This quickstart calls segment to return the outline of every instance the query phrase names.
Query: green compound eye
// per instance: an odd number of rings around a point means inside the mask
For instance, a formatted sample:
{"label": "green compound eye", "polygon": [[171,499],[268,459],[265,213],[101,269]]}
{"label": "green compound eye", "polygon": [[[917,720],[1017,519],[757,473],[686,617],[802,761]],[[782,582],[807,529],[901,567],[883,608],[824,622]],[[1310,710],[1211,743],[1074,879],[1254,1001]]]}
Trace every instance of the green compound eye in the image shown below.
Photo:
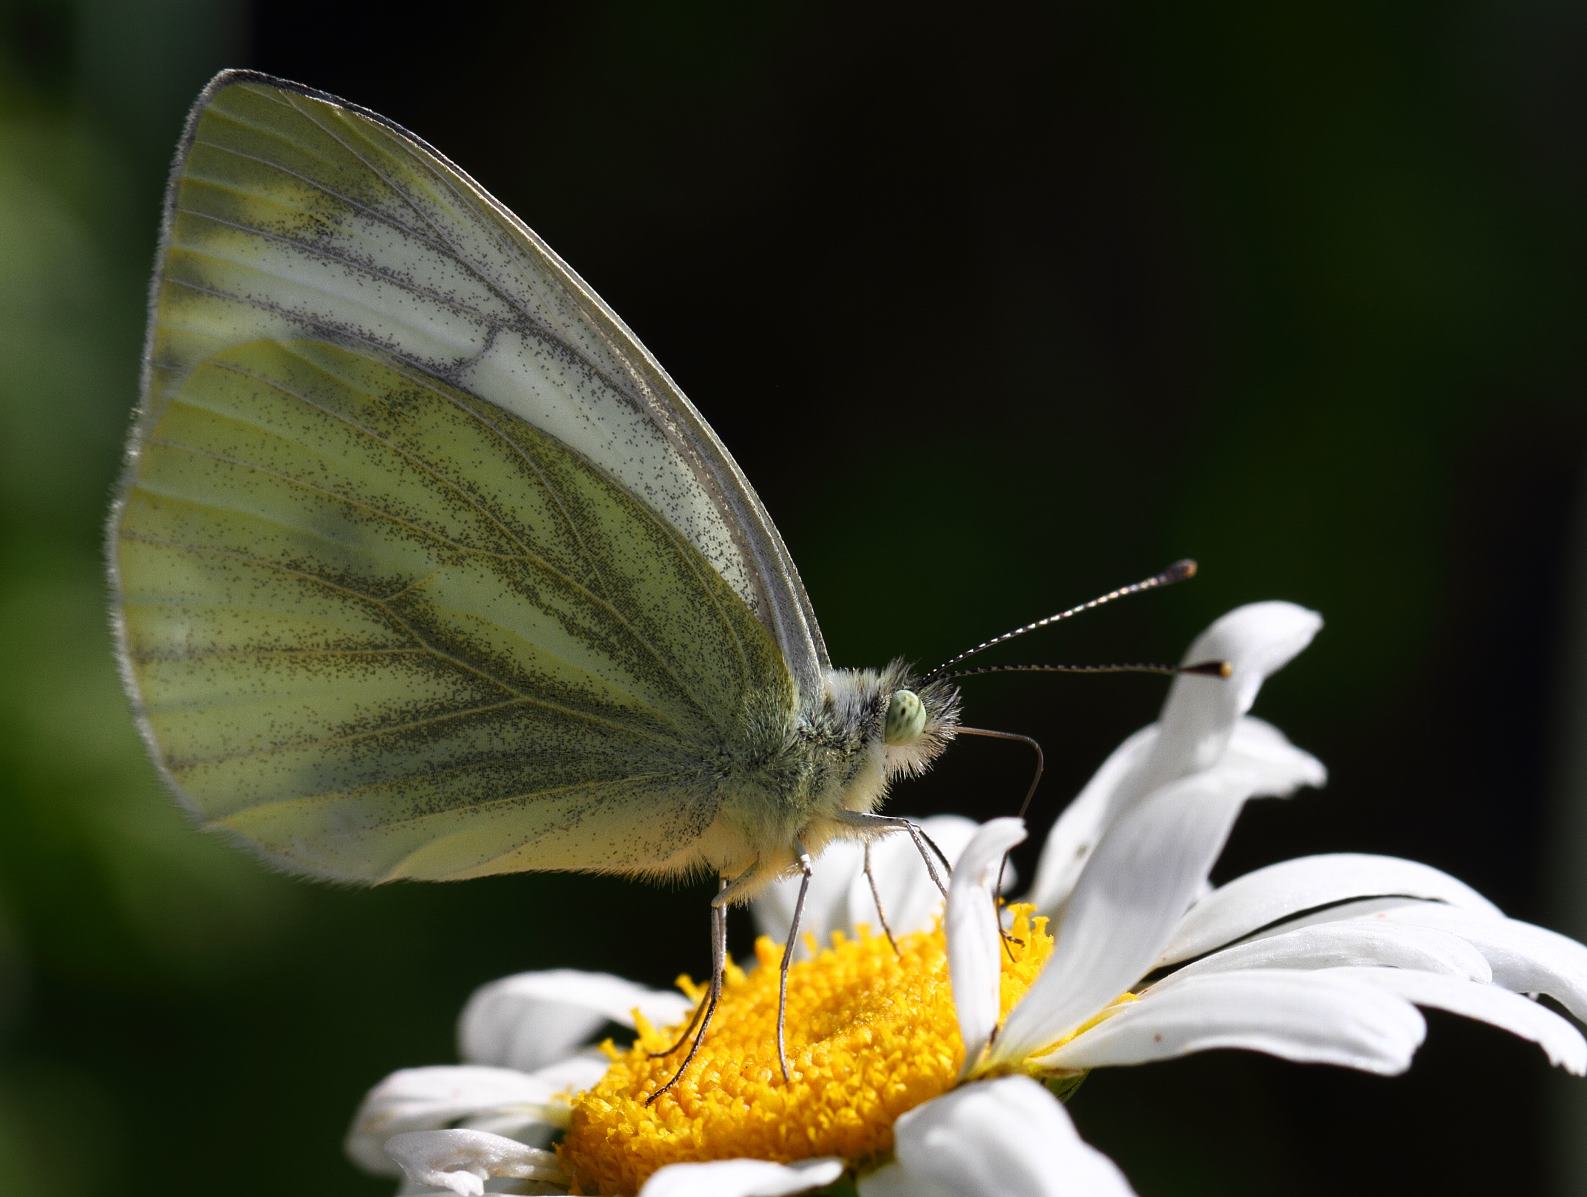
{"label": "green compound eye", "polygon": [[892,693],[885,719],[885,742],[890,745],[907,744],[919,738],[924,731],[927,719],[925,708],[920,698],[913,691],[902,689]]}

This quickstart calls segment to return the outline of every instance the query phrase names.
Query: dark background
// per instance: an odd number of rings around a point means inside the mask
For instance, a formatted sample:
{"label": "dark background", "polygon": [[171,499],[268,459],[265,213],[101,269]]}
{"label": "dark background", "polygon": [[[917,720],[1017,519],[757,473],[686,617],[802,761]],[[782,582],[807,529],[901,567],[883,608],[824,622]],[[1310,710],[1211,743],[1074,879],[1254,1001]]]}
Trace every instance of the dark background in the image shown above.
{"label": "dark background", "polygon": [[[364,893],[287,881],[189,828],[142,759],[112,667],[100,567],[101,528],[132,403],[163,176],[187,104],[215,68],[248,65],[313,84],[383,112],[441,147],[542,233],[632,325],[719,430],[781,525],[840,664],[876,664],[899,652],[923,662],[1191,554],[1203,563],[1198,582],[1033,638],[1005,658],[1081,662],[1175,656],[1213,616],[1245,600],[1287,597],[1327,616],[1319,642],[1265,690],[1257,709],[1332,768],[1328,789],[1246,813],[1218,876],[1310,851],[1373,850],[1448,868],[1516,914],[1587,937],[1584,540],[1584,9],[1571,3],[1343,3],[1310,13],[1255,4],[1136,10],[1065,3],[1036,24],[983,6],[934,25],[919,12],[771,6],[430,6],[416,17],[314,3],[3,3],[0,25],[0,1192],[389,1192],[340,1159],[339,1138],[364,1089],[396,1066],[452,1061],[454,1016],[475,984],[516,970],[555,965],[611,970],[658,984],[706,966],[704,892],[532,875]],[[1387,1081],[1226,1052],[1091,1078],[1070,1107],[1085,1136],[1116,1156],[1143,1195],[1583,1190],[1584,1087],[1504,1035],[1437,1015],[1411,1075]],[[1041,737],[1052,768],[1037,823],[1047,822],[1121,736],[1153,717],[1163,688],[1151,679],[990,678],[968,684],[972,720]],[[997,745],[967,743],[893,801],[897,812],[1011,813],[1027,762]]]}

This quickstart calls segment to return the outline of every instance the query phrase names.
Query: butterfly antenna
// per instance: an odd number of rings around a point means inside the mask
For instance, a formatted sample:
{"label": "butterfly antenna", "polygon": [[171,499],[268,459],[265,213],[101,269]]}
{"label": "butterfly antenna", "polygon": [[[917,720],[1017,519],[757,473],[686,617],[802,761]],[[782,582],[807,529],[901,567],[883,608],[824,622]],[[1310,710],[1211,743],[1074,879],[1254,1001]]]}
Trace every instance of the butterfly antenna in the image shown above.
{"label": "butterfly antenna", "polygon": [[1184,665],[1173,665],[1158,663],[1134,663],[1077,665],[1055,664],[1022,664],[981,666],[937,675],[951,681],[976,676],[1003,673],[1125,674],[1145,674],[1165,676],[1189,675],[1227,678],[1232,675],[1232,664],[1225,660],[1210,660]]}
{"label": "butterfly antenna", "polygon": [[[1004,633],[981,643],[940,664],[926,675],[923,681],[930,681],[946,674],[959,663],[986,650],[1032,632],[1125,597],[1187,580],[1195,575],[1197,567],[1193,560],[1184,559],[1149,577],[1109,592],[1079,605],[1053,614]],[[1069,671],[1082,672],[1087,670],[1076,669]],[[962,672],[955,676],[967,676]]]}

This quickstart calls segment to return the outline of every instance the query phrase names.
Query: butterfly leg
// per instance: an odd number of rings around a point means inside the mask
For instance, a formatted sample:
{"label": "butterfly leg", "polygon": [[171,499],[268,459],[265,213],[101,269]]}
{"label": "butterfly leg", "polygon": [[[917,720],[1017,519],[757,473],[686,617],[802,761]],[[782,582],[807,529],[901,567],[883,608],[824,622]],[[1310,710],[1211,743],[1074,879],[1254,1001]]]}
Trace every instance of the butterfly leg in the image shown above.
{"label": "butterfly leg", "polygon": [[881,926],[896,956],[901,954],[887,918],[876,878],[872,868],[871,840],[867,839],[864,844],[864,862],[863,871],[870,889]]}
{"label": "butterfly leg", "polygon": [[776,1044],[781,1072],[785,1084],[790,1082],[788,1065],[785,1047],[785,1022],[788,974],[794,951],[805,902],[813,871],[810,855],[803,845],[795,841],[794,848],[796,861],[801,873],[801,881],[780,967],[779,992],[776,1033]]}
{"label": "butterfly leg", "polygon": [[673,1088],[682,1078],[699,1052],[721,996],[725,973],[727,925],[727,909],[734,896],[756,879],[761,865],[757,862],[734,879],[720,878],[718,894],[711,901],[712,927],[712,977],[707,994],[680,1040],[663,1055],[678,1049],[698,1022],[688,1054],[673,1076],[646,1100],[647,1107]]}
{"label": "butterfly leg", "polygon": [[[1030,810],[1035,794],[1044,773],[1045,761],[1043,749],[1034,738],[1020,734],[960,725],[957,734],[976,736],[1023,744],[1034,751],[1034,773],[1018,811],[1017,817],[1024,819]],[[994,897],[995,906],[1001,911],[1003,903],[1003,888],[1011,853],[1005,852],[999,871]],[[1000,916],[999,927],[1005,948],[1011,960],[1015,959],[1012,946],[1023,942],[1003,929]]]}
{"label": "butterfly leg", "polygon": [[947,889],[936,867],[936,862],[940,861],[945,871],[952,872],[946,856],[919,825],[908,819],[894,816],[885,816],[845,810],[836,814],[835,819],[844,825],[873,834],[886,831],[903,830],[909,834],[926,867],[929,878],[946,900]]}
{"label": "butterfly leg", "polygon": [[[671,1055],[682,1048],[693,1036],[697,1026],[708,1007],[716,1000],[709,985],[706,992],[696,1004],[690,1020],[677,1039],[665,1049],[648,1053],[648,1058],[655,1059]],[[711,907],[713,978],[716,974],[715,962],[718,938],[718,922],[723,921],[725,934],[725,911],[720,909],[713,903]],[[719,878],[719,893],[728,886],[728,878]]]}

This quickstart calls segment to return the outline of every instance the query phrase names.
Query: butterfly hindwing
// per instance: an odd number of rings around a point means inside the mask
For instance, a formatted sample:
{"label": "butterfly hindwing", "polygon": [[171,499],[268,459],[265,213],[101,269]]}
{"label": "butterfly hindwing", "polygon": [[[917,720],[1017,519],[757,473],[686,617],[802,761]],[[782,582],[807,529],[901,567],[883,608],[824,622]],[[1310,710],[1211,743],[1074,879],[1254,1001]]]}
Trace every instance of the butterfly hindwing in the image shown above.
{"label": "butterfly hindwing", "polygon": [[730,763],[793,708],[792,683],[776,646],[736,593],[671,525],[559,440],[506,411],[364,347],[301,339],[261,339],[222,350],[193,366],[145,429],[117,523],[115,548],[126,662],[148,734],[174,786],[204,820],[236,833],[288,868],[344,878],[456,877],[522,869],[658,871],[714,819]]}

